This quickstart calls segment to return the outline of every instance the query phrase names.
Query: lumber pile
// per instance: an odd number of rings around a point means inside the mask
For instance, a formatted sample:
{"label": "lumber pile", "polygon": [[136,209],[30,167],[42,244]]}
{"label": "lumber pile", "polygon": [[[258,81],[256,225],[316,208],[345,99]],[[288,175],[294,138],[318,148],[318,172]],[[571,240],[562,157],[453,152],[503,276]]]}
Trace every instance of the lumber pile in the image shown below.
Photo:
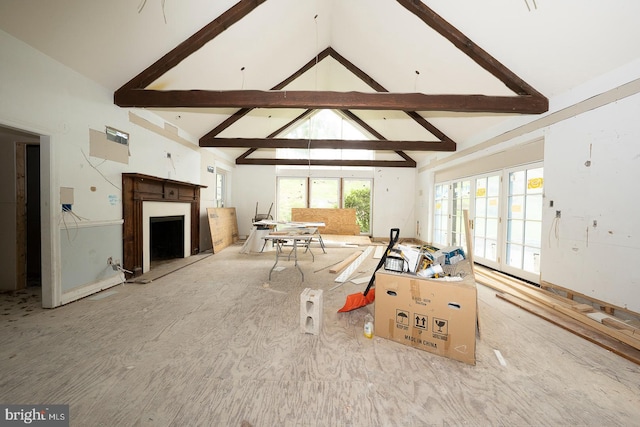
{"label": "lumber pile", "polygon": [[570,331],[637,364],[640,364],[640,329],[633,325],[608,313],[598,310],[592,305],[578,302],[549,291],[517,280],[509,276],[480,266],[475,266],[475,277],[477,282],[498,291],[496,296]]}

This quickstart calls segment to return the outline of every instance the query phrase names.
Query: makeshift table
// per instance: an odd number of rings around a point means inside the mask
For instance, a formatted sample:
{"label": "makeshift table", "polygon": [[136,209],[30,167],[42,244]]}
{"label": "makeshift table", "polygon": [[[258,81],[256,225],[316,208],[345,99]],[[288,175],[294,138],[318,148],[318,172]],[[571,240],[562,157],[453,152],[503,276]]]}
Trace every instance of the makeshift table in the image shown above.
{"label": "makeshift table", "polygon": [[[271,280],[271,276],[281,257],[287,256],[287,260],[290,260],[293,254],[294,265],[300,272],[302,276],[302,281],[304,281],[304,274],[298,263],[298,253],[297,248],[300,243],[306,248],[305,252],[308,251],[312,256],[312,260],[315,259],[310,247],[310,243],[314,236],[313,234],[271,234],[264,237],[265,241],[272,241],[276,249],[276,260],[269,273],[269,280]],[[292,242],[293,247],[289,253],[285,255],[283,249],[285,243]]]}
{"label": "makeshift table", "polygon": [[[286,227],[278,230],[283,231],[288,231],[304,233],[306,230],[313,229],[312,237],[317,239],[323,252],[326,253],[326,251],[324,243],[318,227],[324,227],[327,225],[323,222],[279,222],[272,220],[261,220],[253,223],[253,225],[259,228],[273,230],[277,227]],[[309,247],[312,239],[307,242],[307,247]],[[267,240],[265,240],[266,245]]]}

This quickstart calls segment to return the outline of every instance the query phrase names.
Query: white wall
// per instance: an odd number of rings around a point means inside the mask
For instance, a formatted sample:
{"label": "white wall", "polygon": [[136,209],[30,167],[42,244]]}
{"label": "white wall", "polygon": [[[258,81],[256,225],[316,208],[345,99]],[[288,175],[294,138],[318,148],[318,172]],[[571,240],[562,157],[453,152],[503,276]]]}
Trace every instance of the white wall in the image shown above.
{"label": "white wall", "polygon": [[272,214],[275,219],[276,204],[276,166],[237,165],[235,171],[233,189],[234,188],[236,213],[238,221],[238,230],[240,236],[246,236],[250,233],[252,226],[252,219],[255,215],[256,203],[258,203],[258,213],[266,213],[273,202]]}
{"label": "white wall", "polygon": [[[43,193],[42,213],[44,217],[43,241],[52,245],[44,244],[43,251],[51,251],[51,265],[43,266],[43,273],[50,274],[51,290],[43,290],[43,295],[52,295],[52,301],[42,303],[54,306],[69,299],[60,294],[76,287],[94,286],[91,280],[102,281],[107,259],[97,259],[97,255],[112,254],[114,259],[121,258],[122,249],[121,238],[107,243],[93,239],[83,244],[84,251],[69,251],[71,240],[61,246],[61,239],[71,239],[75,226],[64,225],[76,220],[95,224],[96,235],[101,235],[97,228],[102,224],[112,228],[112,223],[122,220],[121,173],[135,172],[199,184],[201,179],[201,150],[197,145],[197,141],[187,135],[180,135],[185,139],[194,143],[192,147],[175,141],[129,121],[129,110],[114,106],[112,91],[94,83],[5,33],[0,31],[0,50],[2,54],[0,67],[0,125],[48,136],[51,151],[45,147],[43,184],[48,187]],[[106,125],[130,133],[130,150],[129,165],[89,156],[89,129],[103,131]],[[60,212],[59,187],[69,187],[74,189],[73,210],[82,220]],[[164,122],[144,109],[135,113],[163,128]],[[83,283],[61,283],[69,277],[83,277]],[[171,160],[167,159],[167,153],[171,153]]]}
{"label": "white wall", "polygon": [[[568,288],[585,295],[640,312],[640,269],[637,264],[640,257],[640,166],[640,95],[635,95],[582,114],[554,125],[548,130],[545,145],[545,203],[544,218],[546,234],[543,238],[543,255],[541,261],[541,279]],[[555,219],[556,210],[561,210],[561,219]],[[553,207],[548,206],[553,200]]]}
{"label": "white wall", "polygon": [[433,171],[422,171],[417,174],[416,203],[416,238],[422,241],[431,243],[433,235],[432,222],[434,202],[433,201],[435,184]]}
{"label": "white wall", "polygon": [[376,168],[374,177],[372,225],[372,236],[378,238],[388,238],[392,228],[400,228],[400,238],[415,237],[416,229],[416,196],[417,170],[413,168]]}

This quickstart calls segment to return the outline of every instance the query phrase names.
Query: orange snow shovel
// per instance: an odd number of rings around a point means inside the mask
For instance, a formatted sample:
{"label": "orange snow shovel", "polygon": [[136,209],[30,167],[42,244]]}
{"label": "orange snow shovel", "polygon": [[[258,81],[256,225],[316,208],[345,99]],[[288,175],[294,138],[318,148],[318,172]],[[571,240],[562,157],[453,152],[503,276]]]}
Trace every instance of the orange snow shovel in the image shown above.
{"label": "orange snow shovel", "polygon": [[345,305],[337,312],[348,312],[365,306],[373,302],[375,298],[375,291],[372,287],[375,281],[375,273],[384,265],[387,255],[396,243],[397,243],[399,235],[399,228],[394,228],[390,230],[390,240],[388,246],[370,279],[367,287],[363,293],[357,293],[349,295],[348,294]]}

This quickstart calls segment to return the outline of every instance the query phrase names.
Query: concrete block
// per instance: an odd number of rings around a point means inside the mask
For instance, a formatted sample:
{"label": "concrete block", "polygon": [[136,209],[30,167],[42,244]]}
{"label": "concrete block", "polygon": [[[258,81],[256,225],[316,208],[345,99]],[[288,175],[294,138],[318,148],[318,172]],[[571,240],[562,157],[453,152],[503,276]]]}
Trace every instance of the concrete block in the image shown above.
{"label": "concrete block", "polygon": [[315,335],[319,335],[322,327],[323,317],[323,290],[314,290],[307,288],[301,293],[300,300],[300,324],[301,332]]}

